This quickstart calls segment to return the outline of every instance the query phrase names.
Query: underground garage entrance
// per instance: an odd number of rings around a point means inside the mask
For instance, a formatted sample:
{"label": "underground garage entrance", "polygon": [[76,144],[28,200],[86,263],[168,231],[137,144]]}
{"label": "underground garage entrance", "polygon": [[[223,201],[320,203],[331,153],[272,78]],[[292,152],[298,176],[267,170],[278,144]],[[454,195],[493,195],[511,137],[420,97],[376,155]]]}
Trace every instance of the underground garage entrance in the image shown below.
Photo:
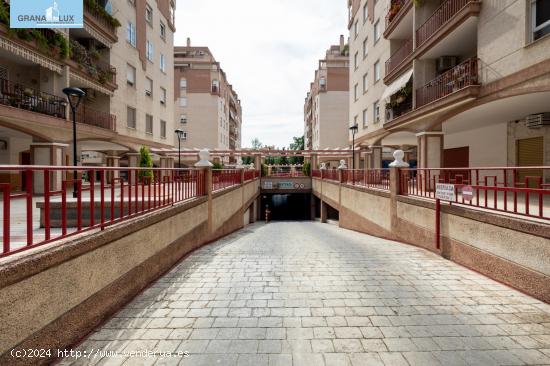
{"label": "underground garage entrance", "polygon": [[262,220],[265,219],[265,214],[266,206],[270,211],[270,221],[295,221],[312,220],[313,218],[311,194],[299,193],[278,194],[273,193],[271,194],[264,194],[261,196]]}

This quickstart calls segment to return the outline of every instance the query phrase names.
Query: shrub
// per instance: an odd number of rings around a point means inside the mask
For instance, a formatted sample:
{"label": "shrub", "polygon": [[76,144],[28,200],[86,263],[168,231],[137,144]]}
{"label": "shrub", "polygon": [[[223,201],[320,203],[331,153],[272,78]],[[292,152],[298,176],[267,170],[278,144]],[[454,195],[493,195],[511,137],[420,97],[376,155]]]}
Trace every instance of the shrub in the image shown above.
{"label": "shrub", "polygon": [[[140,159],[139,166],[142,168],[152,168],[153,166],[153,160],[148,148],[146,146],[142,146],[140,149]],[[142,181],[144,177],[150,178],[152,181],[154,177],[153,171],[151,170],[140,170],[139,175],[139,176]]]}
{"label": "shrub", "polygon": [[302,171],[305,176],[310,176],[311,174],[311,166],[310,162],[306,162],[303,164]]}

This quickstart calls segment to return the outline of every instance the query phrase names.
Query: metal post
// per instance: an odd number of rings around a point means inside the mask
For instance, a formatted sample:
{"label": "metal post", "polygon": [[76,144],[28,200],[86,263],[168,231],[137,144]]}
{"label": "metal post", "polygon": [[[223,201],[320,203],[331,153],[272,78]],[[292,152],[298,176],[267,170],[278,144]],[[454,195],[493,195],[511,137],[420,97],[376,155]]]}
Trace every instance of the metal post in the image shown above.
{"label": "metal post", "polygon": [[441,246],[440,239],[440,230],[441,224],[440,220],[441,204],[440,199],[436,199],[436,208],[435,213],[436,217],[435,224],[435,233],[436,239],[435,237],[436,245],[436,249],[440,251]]}
{"label": "metal post", "polygon": [[[76,106],[71,106],[73,118],[73,166],[76,167],[77,165],[77,146],[76,119]],[[77,170],[73,170],[73,198],[77,198]]]}

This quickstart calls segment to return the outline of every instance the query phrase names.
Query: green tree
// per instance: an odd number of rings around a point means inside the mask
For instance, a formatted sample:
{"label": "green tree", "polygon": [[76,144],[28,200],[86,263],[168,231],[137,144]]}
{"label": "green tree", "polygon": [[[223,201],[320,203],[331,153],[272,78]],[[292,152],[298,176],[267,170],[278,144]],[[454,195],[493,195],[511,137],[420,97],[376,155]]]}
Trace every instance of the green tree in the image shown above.
{"label": "green tree", "polygon": [[261,149],[263,146],[263,145],[260,140],[256,137],[251,140],[251,143],[252,149],[257,150]]}
{"label": "green tree", "polygon": [[[152,168],[153,166],[153,160],[148,148],[146,146],[142,146],[140,149],[140,161],[139,166],[142,168]],[[147,177],[151,179],[153,179],[154,175],[152,170],[140,170],[139,175],[140,179],[143,179],[143,177]]]}
{"label": "green tree", "polygon": [[310,176],[311,174],[311,164],[309,162],[306,162],[303,164],[302,171],[305,176]]}
{"label": "green tree", "polygon": [[[293,142],[289,145],[290,150],[301,151],[303,151],[305,148],[304,136],[299,136],[301,137],[293,137]],[[294,157],[290,157],[289,162],[291,164],[303,164],[304,159],[302,158],[304,157],[296,157],[292,156]]]}

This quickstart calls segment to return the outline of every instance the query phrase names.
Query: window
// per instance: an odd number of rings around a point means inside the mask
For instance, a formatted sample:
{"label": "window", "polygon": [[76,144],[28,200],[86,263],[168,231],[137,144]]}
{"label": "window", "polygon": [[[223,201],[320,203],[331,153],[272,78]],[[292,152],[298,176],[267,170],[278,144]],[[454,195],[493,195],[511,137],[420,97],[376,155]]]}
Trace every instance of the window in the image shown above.
{"label": "window", "polygon": [[358,99],[358,84],[355,84],[354,89],[354,100],[357,101]]}
{"label": "window", "polygon": [[358,116],[355,116],[354,118],[354,122],[353,126],[358,125]]}
{"label": "window", "polygon": [[219,93],[219,81],[217,79],[213,79],[215,80],[212,80],[212,93]]}
{"label": "window", "polygon": [[160,122],[160,134],[161,138],[165,139],[166,137],[166,121],[162,120]]}
{"label": "window", "polygon": [[182,107],[186,107],[187,105],[187,97],[180,97],[179,102],[180,106]]}
{"label": "window", "polygon": [[326,79],[323,77],[321,77],[319,81],[319,85],[321,90],[325,90],[326,86]]}
{"label": "window", "polygon": [[368,111],[369,110],[365,109],[363,111],[363,128],[367,128],[368,126]]}
{"label": "window", "polygon": [[131,107],[127,107],[127,127],[135,129],[136,127],[136,109],[135,109]]}
{"label": "window", "polygon": [[161,53],[160,56],[160,69],[162,72],[166,72],[166,60],[164,54]]}
{"label": "window", "polygon": [[373,103],[373,115],[374,123],[376,123],[380,122],[380,109],[379,102],[377,101]]}
{"label": "window", "polygon": [[145,93],[146,95],[151,97],[153,92],[153,81],[151,78],[147,77],[146,78],[146,82]]}
{"label": "window", "polygon": [[182,114],[180,116],[180,123],[183,124],[187,124],[187,116],[188,115]]}
{"label": "window", "polygon": [[153,11],[151,7],[147,4],[146,6],[145,13],[145,17],[147,22],[151,25],[152,25],[153,19]]}
{"label": "window", "polygon": [[354,25],[354,37],[357,38],[358,34],[358,21],[356,21]]}
{"label": "window", "polygon": [[367,23],[366,22],[368,18],[368,3],[367,1],[363,7],[363,23]]}
{"label": "window", "polygon": [[374,81],[376,82],[380,80],[381,76],[380,62],[378,61],[376,61],[374,65]]}
{"label": "window", "polygon": [[135,25],[131,22],[128,22],[127,27],[127,42],[131,44],[134,47],[136,47],[136,29]]}
{"label": "window", "polygon": [[131,86],[135,86],[136,78],[136,68],[129,64],[127,64],[127,84]]}
{"label": "window", "polygon": [[186,89],[187,87],[187,79],[185,78],[181,78],[180,81],[180,89]]}
{"label": "window", "polygon": [[153,44],[148,40],[147,39],[146,46],[146,55],[147,59],[151,62],[153,62],[154,56],[154,51]]}
{"label": "window", "polygon": [[152,135],[153,133],[153,116],[152,116],[148,114],[146,116],[146,130],[145,132]]}
{"label": "window", "polygon": [[380,22],[378,19],[374,25],[374,41],[375,43],[379,40],[381,36],[380,29]]}
{"label": "window", "polygon": [[363,42],[363,58],[367,58],[366,57],[368,54],[368,38],[365,38]]}
{"label": "window", "polygon": [[366,93],[368,89],[368,73],[365,73],[363,76],[363,93]]}
{"label": "window", "polygon": [[170,1],[170,20],[172,24],[175,24],[175,3],[174,1]]}
{"label": "window", "polygon": [[532,37],[533,41],[538,39],[550,33],[550,2],[547,0],[531,0],[531,16],[532,30],[533,34]]}
{"label": "window", "polygon": [[160,88],[161,92],[160,103],[164,105],[166,104],[167,92],[165,88],[162,87]]}
{"label": "window", "polygon": [[160,22],[160,35],[161,39],[166,40],[166,27],[164,23],[162,22]]}

